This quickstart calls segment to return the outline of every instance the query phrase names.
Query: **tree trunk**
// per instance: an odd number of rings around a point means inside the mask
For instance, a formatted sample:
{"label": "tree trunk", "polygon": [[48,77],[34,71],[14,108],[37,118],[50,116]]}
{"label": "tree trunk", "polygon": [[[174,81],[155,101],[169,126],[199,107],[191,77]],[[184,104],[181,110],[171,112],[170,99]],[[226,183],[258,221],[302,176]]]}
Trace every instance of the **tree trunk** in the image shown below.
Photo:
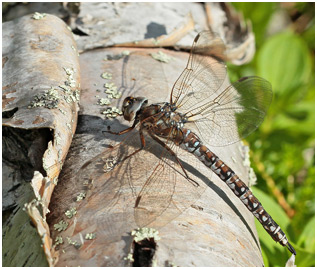
{"label": "tree trunk", "polygon": [[[18,20],[3,24],[3,134],[4,161],[3,170],[4,189],[9,195],[4,194],[3,251],[3,261],[6,266],[120,266],[134,265],[145,266],[264,266],[252,215],[226,185],[207,168],[197,163],[189,153],[179,150],[177,155],[198,187],[178,173],[173,173],[167,180],[160,199],[155,200],[157,211],[153,217],[135,212],[134,207],[139,193],[154,169],[162,153],[161,145],[151,143],[151,139],[146,136],[147,148],[110,170],[115,162],[110,154],[114,152],[133,153],[140,145],[138,133],[121,137],[101,132],[109,129],[116,132],[131,126],[120,118],[110,119],[117,115],[125,96],[144,96],[152,103],[169,101],[170,92],[174,83],[186,65],[189,53],[152,49],[140,49],[136,47],[173,46],[188,50],[197,32],[194,27],[202,29],[210,28],[220,33],[227,46],[227,60],[240,64],[250,60],[254,52],[254,38],[250,28],[241,28],[240,21],[229,6],[216,4],[130,3],[81,3],[79,14],[72,14],[70,20],[72,28],[77,30],[76,42],[80,52],[80,77],[76,45],[67,26],[54,16],[47,15],[35,21],[30,14]],[[247,183],[249,175],[247,151],[240,143],[221,148],[210,148]],[[137,235],[132,236],[131,232],[141,226],[158,229],[159,237],[138,241]],[[76,127],[78,91],[81,87],[81,111],[75,137],[71,136]],[[58,178],[60,169],[72,139],[72,144],[62,175]],[[51,87],[58,89],[63,101],[57,102],[51,91]],[[39,99],[49,99],[42,108],[37,107]],[[113,45],[125,48],[97,49]],[[116,107],[118,111],[107,111],[106,107]],[[37,230],[30,225],[28,214]],[[121,147],[115,147],[127,136]],[[22,152],[15,155],[11,153],[18,149]],[[49,205],[51,212],[46,223]],[[164,63],[156,61],[158,56]],[[50,198],[56,184],[54,195]]]}
{"label": "tree trunk", "polygon": [[[118,102],[115,98],[109,106],[117,107],[126,96],[146,96],[151,103],[168,101],[171,86],[186,64],[188,53],[161,51],[174,59],[168,63],[162,64],[149,56],[159,50],[143,50],[129,49],[130,55],[118,60],[102,61],[108,55],[121,55],[127,49],[107,49],[88,52],[81,55],[83,93],[81,99],[81,109],[78,128],[71,147],[68,161],[64,167],[62,178],[54,194],[50,223],[56,223],[60,221],[64,212],[76,206],[77,214],[69,221],[69,228],[62,233],[53,232],[54,236],[60,235],[64,238],[69,237],[74,244],[78,243],[82,247],[60,245],[60,259],[57,266],[125,266],[131,263],[126,258],[131,251],[135,260],[145,252],[135,252],[135,245],[131,231],[139,226],[144,221],[145,227],[158,229],[161,239],[155,242],[157,246],[150,257],[150,264],[185,266],[263,266],[261,253],[252,215],[226,185],[205,166],[193,167],[191,165],[195,158],[185,151],[178,151],[179,158],[186,161],[186,168],[192,178],[201,186],[195,191],[184,177],[177,173],[175,186],[171,183],[165,183],[169,188],[173,188],[173,195],[167,209],[156,216],[154,222],[148,223],[134,212],[135,199],[154,169],[162,150],[160,145],[153,145],[151,149],[147,149],[128,159],[111,171],[104,172],[106,163],[114,156],[112,147],[124,140],[123,144],[129,145],[121,151],[128,156],[140,145],[138,132],[126,138],[104,133],[110,125],[110,131],[119,131],[131,126],[119,117],[113,120],[100,118],[100,107],[97,100],[107,95],[99,91],[107,81],[95,69],[112,75],[111,81],[123,93]],[[238,143],[227,147],[213,149],[247,184],[249,176],[249,169],[247,153],[245,147]],[[166,186],[161,194],[161,198],[153,202],[159,207],[161,201],[168,198],[171,191]],[[96,240],[82,240],[87,233],[96,233]],[[81,193],[86,193],[86,198],[81,203],[74,200]],[[164,79],[162,70],[167,76],[167,88]],[[88,179],[91,184],[89,188],[84,184]]]}
{"label": "tree trunk", "polygon": [[[54,254],[48,226],[45,219],[53,190],[63,161],[70,145],[72,134],[75,130],[78,107],[76,101],[72,97],[74,93],[78,93],[79,77],[79,65],[75,41],[63,21],[52,15],[47,15],[39,19],[34,19],[31,14],[21,18],[3,24],[3,137],[3,210],[4,214],[3,229],[3,264],[7,266],[34,266],[53,265]],[[70,77],[65,70],[78,70],[72,76],[72,82],[76,84],[69,92],[65,90],[65,82],[70,82]]]}

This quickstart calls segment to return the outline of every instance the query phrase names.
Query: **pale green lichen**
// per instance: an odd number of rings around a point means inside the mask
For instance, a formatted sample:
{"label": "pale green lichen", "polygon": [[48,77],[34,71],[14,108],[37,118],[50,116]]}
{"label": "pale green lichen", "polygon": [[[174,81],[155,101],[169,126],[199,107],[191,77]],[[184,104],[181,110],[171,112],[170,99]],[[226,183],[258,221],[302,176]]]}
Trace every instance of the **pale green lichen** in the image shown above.
{"label": "pale green lichen", "polygon": [[112,99],[113,98],[117,99],[121,97],[122,95],[122,93],[117,91],[117,86],[115,86],[115,84],[111,82],[112,83],[108,83],[104,84],[105,89],[106,87],[105,93],[109,94],[108,95],[108,98]]}
{"label": "pale green lichen", "polygon": [[56,177],[58,176],[54,177],[53,182],[54,185],[57,185],[58,183],[58,177]]}
{"label": "pale green lichen", "polygon": [[63,244],[63,240],[62,236],[57,236],[55,239],[55,246],[60,245],[58,244]]}
{"label": "pale green lichen", "polygon": [[105,83],[104,86],[107,90],[116,91],[117,90],[117,86],[114,86],[116,85],[112,82],[108,83]]}
{"label": "pale green lichen", "polygon": [[159,45],[160,41],[155,38],[152,40],[152,41],[154,45],[157,45],[155,46]]}
{"label": "pale green lichen", "polygon": [[101,113],[103,114],[108,118],[114,118],[118,116],[118,115],[122,115],[122,111],[115,107],[109,107],[104,111]]}
{"label": "pale green lichen", "polygon": [[59,134],[60,133],[55,133],[54,137],[55,139],[55,143],[56,145],[60,145],[62,140],[62,139]]}
{"label": "pale green lichen", "polygon": [[245,157],[244,155],[243,165],[246,167],[250,167],[251,163],[250,162],[250,158],[249,151],[245,151]]}
{"label": "pale green lichen", "polygon": [[101,74],[101,77],[108,80],[112,79],[112,74],[107,72],[105,72]]}
{"label": "pale green lichen", "polygon": [[168,262],[167,266],[170,267],[179,267],[174,263],[176,262]]}
{"label": "pale green lichen", "polygon": [[70,123],[66,123],[67,128],[71,131],[71,124]]}
{"label": "pale green lichen", "polygon": [[106,163],[105,164],[103,167],[103,170],[105,173],[110,171],[114,168],[116,163],[117,163],[117,157],[115,156],[116,157],[112,157],[105,159],[102,160]]}
{"label": "pale green lichen", "polygon": [[69,86],[73,88],[76,87],[76,81],[72,78],[71,78],[67,81],[65,81],[65,85]]}
{"label": "pale green lichen", "polygon": [[76,101],[79,101],[80,99],[80,90],[76,90],[73,92],[73,96],[74,96]]}
{"label": "pale green lichen", "polygon": [[75,207],[74,207],[70,209],[65,212],[65,214],[69,219],[73,217],[73,216],[77,214],[77,211]]}
{"label": "pale green lichen", "polygon": [[67,75],[73,75],[74,73],[74,69],[70,68],[63,67],[63,68],[65,71]]}
{"label": "pale green lichen", "polygon": [[76,71],[74,68],[68,68],[64,67],[64,69],[67,75],[67,81],[65,81],[65,85],[70,87],[72,88],[76,87],[76,81],[73,77],[73,76]]}
{"label": "pale green lichen", "polygon": [[[65,93],[64,98],[67,104],[68,103],[69,104],[73,102],[78,102],[80,99],[80,91],[71,89],[76,87],[76,81],[73,77],[73,74],[77,71],[75,70],[76,69],[63,67],[63,68],[65,71],[67,76],[67,80],[64,83],[64,85],[59,85],[59,86],[63,91]],[[60,111],[64,114],[62,110],[60,108]]]}
{"label": "pale green lichen", "polygon": [[128,257],[124,257],[124,260],[127,260],[131,262],[134,262],[133,254],[131,253],[130,253],[126,256]]}
{"label": "pale green lichen", "polygon": [[58,161],[61,162],[62,158],[63,151],[60,149],[58,151]]}
{"label": "pale green lichen", "polygon": [[248,174],[249,178],[249,182],[248,186],[250,187],[256,185],[257,179],[256,175],[253,169],[253,168],[250,167],[249,170],[249,176]]}
{"label": "pale green lichen", "polygon": [[83,181],[83,185],[89,189],[91,189],[93,185],[94,181],[93,179],[88,179]]}
{"label": "pale green lichen", "polygon": [[[109,94],[108,97],[110,99],[119,99],[122,95],[122,93],[120,92],[113,92]],[[109,93],[109,91],[104,91],[107,93]]]}
{"label": "pale green lichen", "polygon": [[96,233],[88,233],[85,235],[85,239],[88,240],[92,240],[96,238]]}
{"label": "pale green lichen", "polygon": [[68,87],[69,86],[63,85],[58,86],[63,89],[64,93],[69,94],[71,94],[72,90]]}
{"label": "pale green lichen", "polygon": [[77,202],[80,201],[84,199],[86,195],[85,193],[79,193],[81,194],[77,195],[76,200]]}
{"label": "pale green lichen", "polygon": [[42,159],[43,167],[43,168],[46,172],[48,170],[50,166],[49,165],[47,162],[46,158],[43,157]]}
{"label": "pale green lichen", "polygon": [[80,248],[81,244],[79,243],[75,240],[71,240],[71,238],[70,237],[66,237],[67,240],[70,245],[74,245],[76,249],[77,248]]}
{"label": "pale green lichen", "polygon": [[64,109],[58,108],[59,111],[64,115],[68,114],[65,112],[67,111],[62,110]]}
{"label": "pale green lichen", "polygon": [[35,12],[32,17],[33,19],[38,20],[43,19],[45,16],[46,18],[46,15],[48,14],[44,13]]}
{"label": "pale green lichen", "polygon": [[98,104],[102,106],[104,105],[108,105],[112,102],[107,98],[101,98],[100,100],[99,98],[99,103]]}
{"label": "pale green lichen", "polygon": [[68,223],[63,220],[62,219],[59,223],[55,224],[54,225],[54,229],[60,232],[66,230],[68,226]]}
{"label": "pale green lichen", "polygon": [[173,58],[171,57],[170,57],[164,53],[160,51],[157,52],[159,53],[152,53],[150,54],[152,57],[154,59],[161,62],[167,63]]}
{"label": "pale green lichen", "polygon": [[160,240],[159,233],[156,229],[152,228],[142,227],[144,228],[137,228],[137,229],[132,231],[131,234],[134,238],[134,241],[137,242],[141,241],[145,239],[148,239],[153,238],[155,241]]}
{"label": "pale green lichen", "polygon": [[50,109],[58,108],[57,107],[58,105],[60,100],[59,95],[57,90],[52,87],[51,89],[47,90],[43,93],[35,96],[33,100],[28,107],[28,108],[43,107]]}

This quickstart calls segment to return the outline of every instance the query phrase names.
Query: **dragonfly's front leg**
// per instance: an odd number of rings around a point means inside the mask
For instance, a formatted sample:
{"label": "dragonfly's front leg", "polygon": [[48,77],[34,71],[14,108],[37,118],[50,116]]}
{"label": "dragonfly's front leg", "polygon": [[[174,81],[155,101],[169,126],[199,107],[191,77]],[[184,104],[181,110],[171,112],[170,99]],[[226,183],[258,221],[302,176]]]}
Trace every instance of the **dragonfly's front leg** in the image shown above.
{"label": "dragonfly's front leg", "polygon": [[116,135],[121,135],[127,133],[131,131],[136,127],[134,126],[132,126],[119,132],[113,132],[109,130],[105,131],[101,131],[104,133],[108,133]]}
{"label": "dragonfly's front leg", "polygon": [[[144,149],[145,145],[145,140],[141,127],[139,131],[139,132],[141,144],[141,147],[132,153],[127,156],[123,158],[122,162],[134,155],[143,149]],[[127,130],[131,128],[133,127],[131,127],[129,128],[122,131],[124,131],[129,132],[125,130]]]}
{"label": "dragonfly's front leg", "polygon": [[[132,156],[142,150],[145,146],[145,139],[142,130],[142,129],[140,126],[139,132],[141,144],[141,147],[132,153],[122,159],[124,160],[120,161],[122,162],[128,158]],[[135,121],[132,126],[119,132],[113,132],[109,130],[106,131],[101,131],[104,133],[108,133],[112,134],[119,135],[125,134],[133,130],[137,124],[137,121]],[[109,129],[109,125],[108,128]]]}
{"label": "dragonfly's front leg", "polygon": [[106,131],[101,131],[104,133],[108,133],[116,135],[122,135],[127,133],[133,130],[136,126],[138,122],[137,118],[133,123],[134,124],[130,127],[119,132],[114,132],[110,131],[110,126],[106,127],[109,129]]}

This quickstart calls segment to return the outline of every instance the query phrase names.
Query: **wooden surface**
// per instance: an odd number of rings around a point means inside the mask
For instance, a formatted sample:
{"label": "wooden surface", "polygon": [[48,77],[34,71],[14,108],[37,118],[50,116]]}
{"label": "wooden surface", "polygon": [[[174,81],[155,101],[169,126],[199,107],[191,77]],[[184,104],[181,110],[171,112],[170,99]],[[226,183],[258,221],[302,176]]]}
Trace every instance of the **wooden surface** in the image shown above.
{"label": "wooden surface", "polygon": [[[23,266],[46,265],[47,261],[43,258],[42,245],[49,264],[53,263],[52,243],[50,238],[49,231],[45,218],[53,189],[64,159],[67,153],[76,124],[78,105],[76,100],[66,101],[79,87],[80,81],[79,74],[78,53],[71,33],[63,21],[53,15],[46,15],[42,20],[35,20],[29,15],[3,24],[3,68],[2,72],[3,78],[2,120],[3,128],[3,182],[5,197],[3,210],[7,210],[7,218],[3,225],[4,265],[9,266]],[[66,94],[60,86],[65,86],[65,82],[69,80],[65,67],[75,70],[73,78],[76,82],[70,93]],[[49,97],[45,93],[53,88],[58,95],[58,108],[50,109]],[[30,107],[37,96],[42,96],[45,107]],[[40,237],[36,236],[35,229],[31,226],[29,216],[35,226]],[[36,247],[26,247],[33,244],[37,242]],[[13,239],[18,245],[12,244]]]}
{"label": "wooden surface", "polygon": [[[32,14],[3,24],[3,123],[7,137],[3,137],[9,163],[3,165],[4,189],[8,190],[4,204],[6,209],[3,238],[6,251],[3,259],[8,266],[45,265],[41,243],[49,265],[99,265],[109,266],[130,265],[124,258],[129,254],[132,239],[129,233],[143,222],[135,216],[133,206],[137,195],[151,171],[151,166],[161,149],[155,145],[138,157],[108,174],[100,173],[84,174],[94,167],[93,158],[110,147],[120,142],[122,138],[101,134],[108,127],[118,131],[128,125],[120,119],[108,120],[101,113],[105,108],[97,104],[99,99],[106,96],[103,92],[106,81],[99,76],[104,72],[111,72],[114,82],[123,96],[112,101],[111,105],[119,108],[125,95],[145,96],[152,102],[168,101],[171,87],[185,66],[189,54],[161,50],[174,58],[166,65],[152,59],[148,54],[159,50],[144,50],[137,56],[123,58],[115,61],[103,61],[107,54],[118,55],[125,50],[140,51],[132,48],[102,49],[97,48],[117,45],[145,47],[173,46],[184,49],[189,49],[195,36],[200,30],[214,27],[221,33],[227,48],[227,58],[237,64],[249,61],[253,55],[254,41],[251,29],[239,26],[242,19],[224,5],[191,3],[184,4],[172,3],[82,3],[76,12],[73,6],[66,3],[61,6],[31,3],[12,7],[10,11],[11,17],[27,14],[36,10],[48,13],[52,12],[68,22],[77,35],[73,35],[62,21],[48,14],[41,20],[31,20]],[[263,265],[252,217],[242,204],[213,173],[202,166],[191,168],[191,156],[179,154],[186,162],[190,172],[201,184],[199,189],[193,192],[182,176],[176,178],[175,190],[169,208],[150,224],[159,229],[161,237],[153,262],[159,265],[208,266]],[[50,225],[51,239],[45,217],[61,166],[68,150],[77,121],[77,101],[69,103],[62,102],[58,109],[39,108],[27,109],[35,95],[63,84],[68,78],[64,67],[75,68],[76,89],[81,88],[78,81],[82,80],[81,113],[77,129],[63,174],[60,179],[51,206]],[[237,144],[226,148],[216,148],[215,152],[247,182],[248,168],[243,165],[244,155],[241,145]],[[56,253],[52,245],[59,234],[54,229],[54,224],[62,218],[69,222],[69,227],[64,233],[64,244],[57,247],[68,251]],[[29,220],[22,207],[26,203],[27,212],[35,224],[40,238],[36,236],[35,229],[28,225],[19,235],[23,244],[11,244],[18,228]],[[84,241],[80,235],[95,229],[99,234],[96,240]],[[77,216],[69,221],[64,214],[72,205],[78,208]],[[79,249],[68,243],[65,236],[75,237],[80,242],[85,244]],[[87,199],[80,203],[76,202],[76,194],[87,191]],[[95,180],[87,186],[82,185],[85,176]],[[129,142],[126,150],[134,149],[137,139]],[[77,57],[78,51],[87,51],[81,55],[80,72]],[[30,240],[39,248],[24,248]],[[11,154],[17,149],[21,150],[23,157]],[[22,150],[18,142],[22,136],[25,141]],[[120,199],[114,198],[116,189],[120,194]],[[88,161],[87,170],[79,168]],[[24,177],[31,181],[32,189]],[[14,222],[19,226],[10,226]],[[26,161],[27,165],[19,165]]]}
{"label": "wooden surface", "polygon": [[[188,53],[162,51],[173,58],[168,64],[161,64],[148,55],[158,50],[139,50],[120,60],[104,61],[106,55],[118,55],[125,49],[106,49],[83,53],[80,58],[82,69],[82,88],[81,109],[78,127],[60,181],[53,196],[49,221],[51,225],[63,219],[63,212],[72,207],[77,207],[77,214],[69,222],[69,228],[62,233],[52,232],[53,236],[69,237],[83,245],[78,249],[71,245],[60,245],[60,259],[56,266],[127,266],[130,262],[124,259],[129,254],[132,242],[131,231],[139,226],[140,222],[134,212],[135,199],[152,170],[161,149],[158,144],[149,151],[145,150],[108,173],[101,171],[105,161],[109,156],[109,147],[114,146],[125,138],[102,133],[109,125],[111,130],[118,131],[130,126],[120,118],[105,120],[100,113],[102,107],[97,104],[99,98],[107,96],[103,92],[104,79],[100,76],[104,71],[112,74],[112,81],[124,95],[118,100],[114,100],[111,106],[119,106],[126,95],[146,96],[150,103],[168,101],[171,86],[186,64]],[[154,259],[157,265],[174,264],[178,266],[263,266],[262,258],[252,215],[224,183],[208,169],[201,165],[197,168],[192,161],[196,159],[186,152],[179,151],[179,157],[187,162],[186,166],[192,178],[202,186],[194,191],[183,176],[177,175],[175,189],[169,207],[151,223],[145,226],[158,228],[161,239],[157,242],[158,246]],[[246,157],[243,146],[239,143],[226,147],[213,149],[247,184],[249,168],[245,163]],[[137,133],[135,140],[128,139],[125,143],[129,146],[125,150],[133,152],[139,143]],[[88,232],[95,232],[98,237],[94,240],[81,240]],[[75,198],[81,192],[88,192],[84,202],[75,202]],[[88,189],[83,184],[86,179],[94,180]],[[166,198],[162,193],[162,199]]]}
{"label": "wooden surface", "polygon": [[4,13],[4,20],[16,18],[26,14],[30,14],[36,11],[54,14],[68,23],[74,32],[79,52],[104,47],[115,46],[144,47],[158,47],[175,46],[182,49],[189,49],[197,33],[203,30],[208,29],[218,33],[224,41],[227,47],[227,59],[237,65],[243,64],[251,61],[255,51],[255,41],[250,22],[243,19],[243,15],[235,11],[229,3],[218,3],[214,2],[202,3],[157,3],[139,3],[135,2],[125,3],[115,3],[105,2],[95,3],[91,2],[73,3],[58,3],[34,2],[36,3],[19,4],[7,7],[8,11]]}

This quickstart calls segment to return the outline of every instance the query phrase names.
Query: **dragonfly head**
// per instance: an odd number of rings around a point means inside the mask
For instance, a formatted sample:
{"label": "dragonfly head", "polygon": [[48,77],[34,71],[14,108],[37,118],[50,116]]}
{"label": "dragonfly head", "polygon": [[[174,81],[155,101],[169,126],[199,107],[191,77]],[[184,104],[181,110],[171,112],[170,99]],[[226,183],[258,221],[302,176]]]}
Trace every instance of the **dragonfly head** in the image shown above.
{"label": "dragonfly head", "polygon": [[146,98],[142,97],[135,97],[137,98],[131,97],[126,97],[123,102],[122,107],[122,112],[125,120],[130,121],[136,120],[135,119],[137,114],[143,107],[147,105],[148,101]]}

